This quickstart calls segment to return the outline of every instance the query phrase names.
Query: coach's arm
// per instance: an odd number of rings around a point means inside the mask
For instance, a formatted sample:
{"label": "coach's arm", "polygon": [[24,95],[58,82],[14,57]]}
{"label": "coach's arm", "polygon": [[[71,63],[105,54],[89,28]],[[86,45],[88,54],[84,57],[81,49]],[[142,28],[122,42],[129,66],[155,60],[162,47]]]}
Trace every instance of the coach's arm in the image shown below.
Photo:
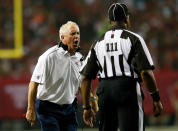
{"label": "coach's arm", "polygon": [[152,70],[142,70],[141,73],[141,77],[143,81],[144,84],[149,92],[153,99],[153,104],[154,110],[153,108],[154,114],[155,116],[159,116],[161,113],[163,109],[162,102],[161,104],[159,93],[156,82],[154,75]]}
{"label": "coach's arm", "polygon": [[26,118],[27,120],[31,125],[32,127],[34,125],[36,118],[35,107],[35,103],[37,92],[38,83],[32,81],[31,80],[29,84],[28,97],[28,105],[26,114]]}

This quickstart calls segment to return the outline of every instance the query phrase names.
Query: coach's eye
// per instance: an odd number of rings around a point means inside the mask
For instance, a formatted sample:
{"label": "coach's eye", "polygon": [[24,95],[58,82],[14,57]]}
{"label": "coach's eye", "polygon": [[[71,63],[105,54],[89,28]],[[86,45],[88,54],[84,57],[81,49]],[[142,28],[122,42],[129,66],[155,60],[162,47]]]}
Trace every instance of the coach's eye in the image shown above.
{"label": "coach's eye", "polygon": [[72,33],[71,34],[71,35],[75,35],[75,32],[74,32]]}

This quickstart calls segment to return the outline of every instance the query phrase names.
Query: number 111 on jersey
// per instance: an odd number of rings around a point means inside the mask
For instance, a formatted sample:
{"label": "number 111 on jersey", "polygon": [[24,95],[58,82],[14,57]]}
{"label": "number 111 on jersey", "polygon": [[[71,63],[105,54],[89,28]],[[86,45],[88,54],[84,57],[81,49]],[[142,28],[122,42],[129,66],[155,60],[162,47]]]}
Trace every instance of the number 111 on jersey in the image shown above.
{"label": "number 111 on jersey", "polygon": [[106,50],[107,52],[111,52],[118,51],[117,44],[117,42],[113,43],[107,43],[106,46]]}

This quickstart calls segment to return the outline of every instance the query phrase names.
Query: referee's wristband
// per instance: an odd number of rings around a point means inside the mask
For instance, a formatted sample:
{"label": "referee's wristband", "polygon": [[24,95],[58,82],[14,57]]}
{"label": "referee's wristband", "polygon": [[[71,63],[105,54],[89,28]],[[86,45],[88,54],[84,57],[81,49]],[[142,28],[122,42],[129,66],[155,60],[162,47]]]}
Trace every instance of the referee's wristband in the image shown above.
{"label": "referee's wristband", "polygon": [[150,94],[152,97],[153,101],[157,102],[161,100],[160,99],[159,91],[155,91],[154,93],[150,93]]}
{"label": "referee's wristband", "polygon": [[90,110],[91,108],[91,106],[89,105],[87,106],[83,106],[83,110]]}
{"label": "referee's wristband", "polygon": [[96,100],[96,98],[97,97],[94,96],[90,97],[90,100]]}

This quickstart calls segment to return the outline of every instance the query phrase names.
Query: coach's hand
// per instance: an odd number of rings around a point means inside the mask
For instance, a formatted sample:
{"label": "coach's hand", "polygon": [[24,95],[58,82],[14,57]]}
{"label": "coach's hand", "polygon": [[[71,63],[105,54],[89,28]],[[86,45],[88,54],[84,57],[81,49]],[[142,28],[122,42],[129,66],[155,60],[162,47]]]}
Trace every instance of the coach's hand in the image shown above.
{"label": "coach's hand", "polygon": [[36,118],[36,116],[35,109],[28,109],[26,113],[26,117],[27,121],[31,124],[32,127],[34,125]]}
{"label": "coach's hand", "polygon": [[94,115],[96,115],[94,111],[91,109],[87,110],[84,110],[83,115],[83,119],[86,125],[91,126],[89,127],[93,127],[93,121],[96,121],[96,116]]}
{"label": "coach's hand", "polygon": [[153,107],[154,115],[155,117],[160,116],[161,113],[163,109],[163,105],[162,105],[161,101],[155,102],[157,101],[153,101]]}

